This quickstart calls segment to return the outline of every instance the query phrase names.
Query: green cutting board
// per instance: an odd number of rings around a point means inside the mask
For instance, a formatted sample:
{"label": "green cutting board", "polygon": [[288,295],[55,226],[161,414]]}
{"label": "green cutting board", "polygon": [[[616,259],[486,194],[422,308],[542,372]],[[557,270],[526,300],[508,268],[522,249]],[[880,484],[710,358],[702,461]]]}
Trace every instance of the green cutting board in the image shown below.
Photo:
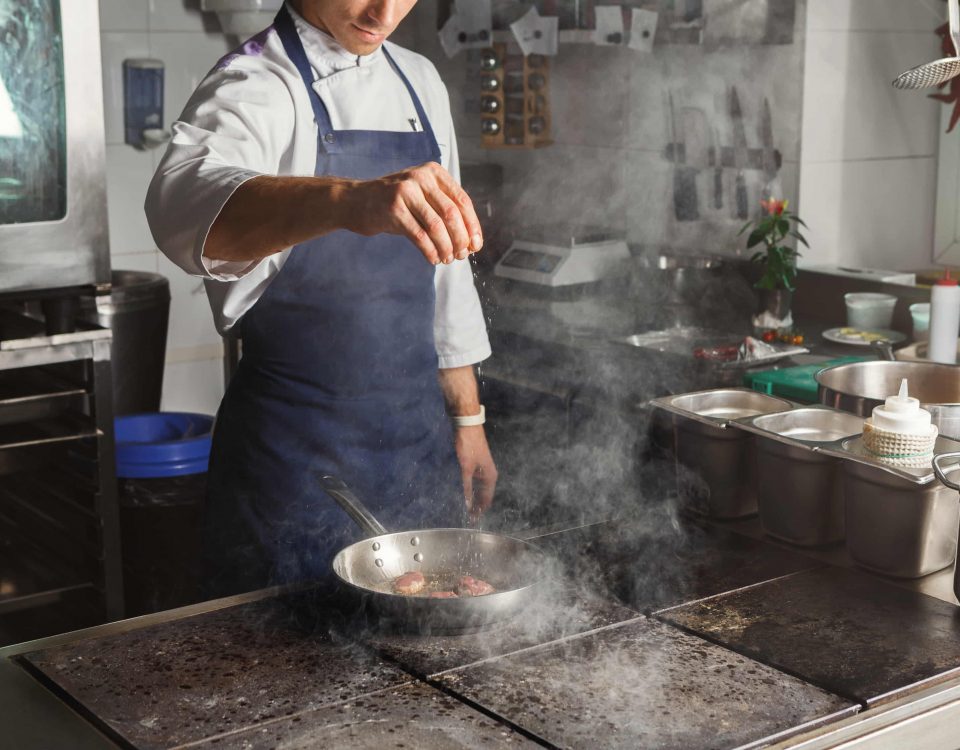
{"label": "green cutting board", "polygon": [[756,391],[772,395],[776,395],[806,403],[816,403],[818,399],[818,388],[814,375],[823,368],[852,362],[865,361],[869,357],[848,356],[828,360],[821,363],[776,369],[747,372],[744,376],[744,385]]}

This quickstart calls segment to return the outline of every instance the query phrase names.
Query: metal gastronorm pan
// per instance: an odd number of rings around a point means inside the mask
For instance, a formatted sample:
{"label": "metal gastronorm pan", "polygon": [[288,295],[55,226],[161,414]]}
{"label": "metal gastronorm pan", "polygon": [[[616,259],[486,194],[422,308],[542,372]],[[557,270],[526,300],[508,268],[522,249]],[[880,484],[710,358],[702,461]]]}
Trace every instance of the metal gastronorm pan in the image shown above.
{"label": "metal gastronorm pan", "polygon": [[747,389],[726,388],[655,398],[650,405],[670,414],[673,422],[678,490],[694,509],[716,518],[738,518],[757,513],[756,484],[756,468],[749,451],[749,436],[741,431],[727,428],[732,421],[791,409],[792,402]]}

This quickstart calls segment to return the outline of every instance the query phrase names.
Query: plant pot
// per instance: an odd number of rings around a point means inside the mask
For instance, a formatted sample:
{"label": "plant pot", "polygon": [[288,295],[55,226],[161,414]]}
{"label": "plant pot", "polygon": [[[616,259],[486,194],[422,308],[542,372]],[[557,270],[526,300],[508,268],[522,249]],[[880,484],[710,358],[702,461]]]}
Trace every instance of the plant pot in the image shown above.
{"label": "plant pot", "polygon": [[793,291],[786,289],[757,289],[759,301],[758,313],[768,312],[774,317],[779,320],[785,320],[791,309],[792,297]]}

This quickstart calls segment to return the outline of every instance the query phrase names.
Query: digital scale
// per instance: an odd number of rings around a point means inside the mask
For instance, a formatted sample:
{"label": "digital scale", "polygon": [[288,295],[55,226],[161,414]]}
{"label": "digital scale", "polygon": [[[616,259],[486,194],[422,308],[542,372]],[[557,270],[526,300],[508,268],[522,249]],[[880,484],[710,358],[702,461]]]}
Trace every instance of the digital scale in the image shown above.
{"label": "digital scale", "polygon": [[517,238],[494,267],[495,276],[551,287],[568,286],[598,281],[616,275],[623,270],[625,263],[631,256],[625,240],[610,233],[593,231],[576,233],[553,229],[549,230],[528,230],[523,233],[525,238]]}

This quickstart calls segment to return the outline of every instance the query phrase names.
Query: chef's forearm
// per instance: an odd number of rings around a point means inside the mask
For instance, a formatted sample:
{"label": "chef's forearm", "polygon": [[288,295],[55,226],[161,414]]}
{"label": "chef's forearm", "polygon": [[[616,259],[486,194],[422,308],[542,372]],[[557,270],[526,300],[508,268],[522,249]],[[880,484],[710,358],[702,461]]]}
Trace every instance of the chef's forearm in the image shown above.
{"label": "chef's forearm", "polygon": [[439,379],[447,407],[448,413],[452,416],[470,416],[478,414],[480,409],[479,391],[473,365],[439,370]]}
{"label": "chef's forearm", "polygon": [[211,259],[230,261],[252,261],[260,259],[302,242],[344,227],[348,192],[357,181],[330,177],[278,177],[263,175],[245,181],[229,198],[208,233],[202,254]]}

